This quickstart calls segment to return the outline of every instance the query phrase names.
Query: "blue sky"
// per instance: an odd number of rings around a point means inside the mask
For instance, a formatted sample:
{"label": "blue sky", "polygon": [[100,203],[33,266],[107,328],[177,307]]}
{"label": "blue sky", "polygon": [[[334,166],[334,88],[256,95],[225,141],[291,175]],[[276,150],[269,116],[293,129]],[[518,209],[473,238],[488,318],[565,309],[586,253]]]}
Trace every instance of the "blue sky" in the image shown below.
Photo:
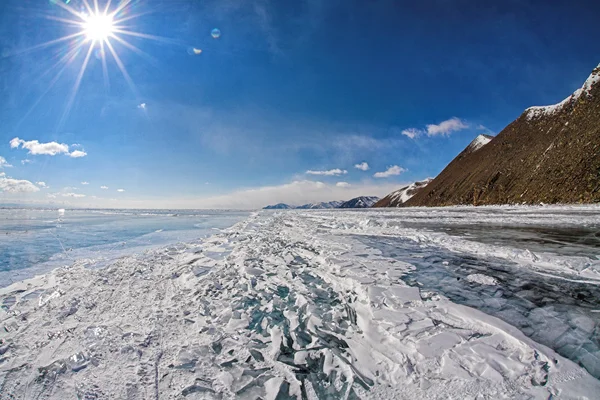
{"label": "blue sky", "polygon": [[[345,199],[360,195],[383,195],[409,182],[436,175],[479,133],[497,133],[530,106],[557,103],[579,87],[600,60],[596,25],[600,7],[595,1],[369,1],[302,0],[294,1],[221,1],[137,0],[126,5],[116,18],[133,17],[122,23],[126,30],[154,36],[150,38],[117,33],[138,51],[109,38],[131,81],[129,85],[110,52],[106,51],[106,77],[98,44],[94,47],[76,94],[73,89],[91,42],[84,36],[43,47],[43,43],[83,30],[56,19],[77,19],[65,9],[47,0],[3,0],[0,11],[0,203],[29,202],[108,207],[257,207],[282,201],[293,203]],[[67,6],[76,11],[86,10],[82,0],[71,0]],[[64,56],[79,43],[82,47],[68,64]],[[222,31],[219,38],[211,37],[213,27]],[[124,2],[113,0],[110,11]]]}

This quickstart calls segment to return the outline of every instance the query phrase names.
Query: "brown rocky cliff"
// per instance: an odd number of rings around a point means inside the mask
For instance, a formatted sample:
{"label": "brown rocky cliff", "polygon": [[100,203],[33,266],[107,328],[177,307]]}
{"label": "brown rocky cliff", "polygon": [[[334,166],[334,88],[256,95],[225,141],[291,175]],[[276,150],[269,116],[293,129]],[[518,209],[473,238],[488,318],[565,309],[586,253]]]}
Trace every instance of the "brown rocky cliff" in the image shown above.
{"label": "brown rocky cliff", "polygon": [[484,205],[488,204],[545,203],[587,203],[600,202],[600,66],[595,69],[582,88],[557,105],[544,107],[533,107],[527,110],[486,145],[475,151],[464,150],[429,184],[403,205],[408,206],[440,206],[462,204]]}

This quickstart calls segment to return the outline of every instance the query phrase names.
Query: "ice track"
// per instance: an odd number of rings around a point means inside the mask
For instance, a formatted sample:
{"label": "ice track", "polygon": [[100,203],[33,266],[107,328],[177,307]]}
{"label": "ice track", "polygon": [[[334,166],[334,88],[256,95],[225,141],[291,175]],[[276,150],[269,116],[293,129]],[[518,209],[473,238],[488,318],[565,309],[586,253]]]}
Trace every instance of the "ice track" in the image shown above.
{"label": "ice track", "polygon": [[0,399],[234,399],[355,399],[359,398],[410,399],[587,398],[594,398],[600,391],[600,383],[580,367],[533,341],[508,324],[473,309],[452,303],[441,296],[425,296],[418,288],[407,286],[400,278],[415,266],[384,256],[347,233],[373,234],[373,219],[359,213],[287,212],[254,214],[249,219],[203,242],[175,246],[123,259],[102,270],[85,269],[83,262],[0,290],[0,341]]}

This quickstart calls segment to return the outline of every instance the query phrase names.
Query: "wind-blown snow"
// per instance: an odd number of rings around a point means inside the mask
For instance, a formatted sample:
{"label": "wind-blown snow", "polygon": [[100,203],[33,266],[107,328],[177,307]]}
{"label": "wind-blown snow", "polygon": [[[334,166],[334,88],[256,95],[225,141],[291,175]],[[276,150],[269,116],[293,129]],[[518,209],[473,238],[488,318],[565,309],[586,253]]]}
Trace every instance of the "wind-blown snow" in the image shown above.
{"label": "wind-blown snow", "polygon": [[567,105],[575,101],[583,95],[589,95],[591,88],[600,81],[600,63],[595,70],[591,74],[584,83],[582,87],[578,89],[571,95],[559,103],[553,105],[543,106],[537,106],[531,107],[526,110],[526,115],[529,120],[545,116],[552,115],[561,110]]}
{"label": "wind-blown snow", "polygon": [[[355,234],[407,238],[426,246],[446,246],[454,251],[503,253],[502,248],[408,227],[413,219],[450,222],[465,217],[473,223],[509,221],[579,224],[586,215],[590,224],[600,223],[598,208],[581,208],[575,216],[564,208],[497,208],[474,208],[390,210],[357,212],[329,211],[262,212],[204,241],[178,245],[123,259],[104,269],[85,269],[81,263],[0,290],[1,347],[0,398],[190,399],[195,398],[386,398],[403,399],[426,398],[594,398],[600,389],[600,382],[577,365],[525,336],[521,331],[493,317],[407,285],[401,278],[416,268],[409,263],[398,261],[362,244]],[[526,260],[515,257],[525,267],[548,262],[548,256],[534,255]]]}

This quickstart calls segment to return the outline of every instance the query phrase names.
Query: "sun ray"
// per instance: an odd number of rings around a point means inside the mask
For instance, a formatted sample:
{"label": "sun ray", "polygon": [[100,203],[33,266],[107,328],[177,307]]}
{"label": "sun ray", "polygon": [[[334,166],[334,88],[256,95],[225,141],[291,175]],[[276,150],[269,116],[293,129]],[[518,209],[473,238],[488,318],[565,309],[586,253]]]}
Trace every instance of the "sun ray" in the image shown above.
{"label": "sun ray", "polygon": [[29,53],[33,51],[40,50],[56,44],[74,39],[81,36],[85,35],[85,32],[78,32],[65,36],[36,45],[19,51],[14,53],[9,54],[9,56],[23,55],[24,54]]}
{"label": "sun ray", "polygon": [[131,1],[132,0],[123,0],[112,14],[113,16],[117,16],[116,15],[127,7]]}
{"label": "sun ray", "polygon": [[83,3],[87,10],[90,15],[94,14],[94,10],[92,8],[89,4],[87,0],[82,0]]}
{"label": "sun ray", "polygon": [[18,122],[16,126],[16,130],[33,111],[41,101],[47,94],[55,85],[63,74],[69,65],[75,58],[80,49],[81,48],[73,48],[51,67],[47,72],[43,74],[40,78],[47,75],[50,71],[56,67],[62,62],[64,62],[64,64],[50,82],[47,87],[37,99],[25,114]]}
{"label": "sun ray", "polygon": [[103,77],[105,88],[106,89],[108,90],[110,88],[110,84],[109,80],[108,71],[106,60],[105,47],[105,41],[102,41],[100,44],[101,57],[103,73]]}
{"label": "sun ray", "polygon": [[75,10],[70,6],[61,2],[62,1],[53,1],[53,5],[54,4],[60,7],[70,13],[76,17],[80,19],[81,18],[81,14]]}
{"label": "sun ray", "polygon": [[94,44],[95,43],[91,42],[88,49],[86,56],[77,76],[74,86],[72,90],[65,110],[61,119],[59,123],[59,128],[63,128],[62,127],[71,109],[78,91],[80,84],[88,64],[91,55],[94,48]]}
{"label": "sun ray", "polygon": [[62,115],[59,119],[58,128],[62,128],[75,103],[76,98],[85,76],[87,68],[93,64],[92,55],[95,51],[102,65],[102,74],[106,91],[110,90],[110,78],[107,52],[110,53],[122,75],[136,97],[138,97],[137,89],[119,53],[122,48],[116,45],[117,41],[124,48],[133,52],[155,66],[159,64],[158,60],[145,52],[124,37],[125,36],[181,46],[181,43],[162,37],[135,31],[131,21],[151,12],[134,12],[137,3],[130,0],[122,0],[118,2],[111,0],[80,0],[77,8],[68,1],[52,0],[50,1],[71,15],[64,16],[46,15],[48,19],[61,23],[68,27],[77,29],[77,32],[22,50],[19,54],[41,49],[70,41],[68,52],[51,66],[40,77],[56,73],[48,87],[34,103],[34,109],[41,100],[65,73],[67,66],[80,59],[79,54],[85,54],[83,61],[76,74],[73,87],[67,96],[66,106]]}
{"label": "sun ray", "polygon": [[116,62],[118,67],[129,85],[135,96],[138,97],[137,89],[120,58],[114,49],[110,41],[106,41],[106,45],[109,49],[109,50]]}
{"label": "sun ray", "polygon": [[138,48],[127,41],[126,40],[115,35],[110,36],[118,42],[140,56],[145,59],[152,64],[156,66],[158,64],[158,60],[147,53]]}
{"label": "sun ray", "polygon": [[113,33],[118,33],[135,37],[147,39],[169,44],[178,44],[177,42],[171,39],[166,38],[158,36],[152,35],[136,32],[130,31],[123,29],[116,28]]}

